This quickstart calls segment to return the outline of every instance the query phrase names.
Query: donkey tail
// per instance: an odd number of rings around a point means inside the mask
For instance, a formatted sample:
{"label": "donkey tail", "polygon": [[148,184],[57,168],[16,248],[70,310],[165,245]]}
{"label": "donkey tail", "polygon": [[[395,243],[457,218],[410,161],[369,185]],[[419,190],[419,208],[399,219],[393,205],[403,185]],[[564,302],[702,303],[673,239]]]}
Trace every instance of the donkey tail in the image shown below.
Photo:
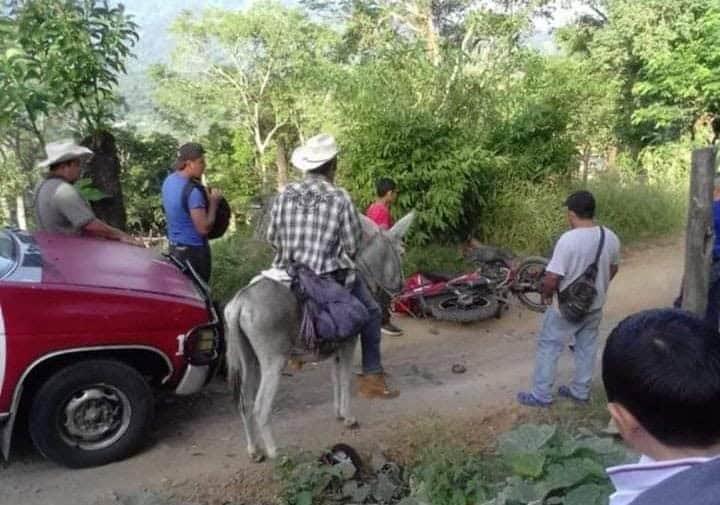
{"label": "donkey tail", "polygon": [[226,352],[227,380],[235,403],[244,413],[246,404],[242,388],[244,369],[246,372],[248,363],[256,360],[252,347],[240,325],[241,307],[241,297],[239,293],[227,304],[224,310],[224,315],[227,326],[226,337],[226,343],[227,347]]}

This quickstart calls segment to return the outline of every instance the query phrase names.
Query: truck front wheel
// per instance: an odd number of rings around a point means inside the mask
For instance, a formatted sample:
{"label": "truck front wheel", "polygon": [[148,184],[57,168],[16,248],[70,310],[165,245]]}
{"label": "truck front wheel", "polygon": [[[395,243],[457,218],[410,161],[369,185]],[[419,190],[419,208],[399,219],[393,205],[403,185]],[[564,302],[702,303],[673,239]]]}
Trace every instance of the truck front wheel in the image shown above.
{"label": "truck front wheel", "polygon": [[145,438],[153,417],[154,401],[150,387],[137,370],[123,363],[113,360],[87,360],[66,367],[57,372],[42,385],[31,404],[29,427],[31,437],[37,449],[47,458],[69,467],[77,468],[101,465],[124,458],[137,450]]}

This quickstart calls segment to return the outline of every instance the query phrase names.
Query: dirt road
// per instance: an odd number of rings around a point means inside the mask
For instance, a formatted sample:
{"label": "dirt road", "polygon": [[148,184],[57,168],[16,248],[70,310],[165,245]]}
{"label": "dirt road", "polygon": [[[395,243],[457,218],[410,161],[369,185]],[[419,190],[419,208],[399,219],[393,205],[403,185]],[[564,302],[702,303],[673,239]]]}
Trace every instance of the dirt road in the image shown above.
{"label": "dirt road", "polygon": [[[403,393],[394,401],[369,401],[355,397],[353,407],[362,427],[355,431],[345,431],[332,415],[328,363],[312,365],[282,381],[274,415],[276,438],[281,446],[321,449],[341,440],[366,451],[401,438],[402,421],[426,417],[479,419],[512,404],[516,389],[527,387],[534,356],[534,342],[539,316],[513,305],[501,320],[463,326],[405,319],[397,320],[407,333],[403,337],[383,339],[384,364]],[[12,462],[0,470],[0,505],[71,505],[117,503],[127,505],[157,505],[169,503],[257,504],[268,494],[270,465],[253,465],[246,457],[241,425],[223,383],[218,383],[196,397],[159,404],[153,440],[143,452],[125,461],[88,470],[67,470],[39,458],[26,443],[15,452]],[[683,244],[679,239],[660,241],[626,251],[618,278],[612,285],[602,330],[607,331],[621,318],[639,309],[670,305],[681,279]],[[561,379],[569,374],[570,354],[561,359]],[[452,374],[451,366],[461,362],[468,370],[463,375]],[[178,497],[169,502],[167,496]]]}

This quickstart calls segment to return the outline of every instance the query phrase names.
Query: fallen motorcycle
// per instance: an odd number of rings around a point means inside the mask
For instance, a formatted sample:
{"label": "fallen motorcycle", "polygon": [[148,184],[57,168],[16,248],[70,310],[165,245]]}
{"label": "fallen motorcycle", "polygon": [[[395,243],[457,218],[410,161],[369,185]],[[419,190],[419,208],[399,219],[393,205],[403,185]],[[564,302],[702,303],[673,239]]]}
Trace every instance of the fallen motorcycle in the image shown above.
{"label": "fallen motorcycle", "polygon": [[496,248],[494,252],[488,252],[486,247],[481,251],[474,251],[465,257],[474,265],[475,269],[468,273],[458,275],[418,272],[410,276],[406,281],[403,291],[393,299],[393,311],[419,317],[432,317],[436,319],[465,323],[501,316],[512,296],[517,297],[520,302],[532,311],[541,312],[545,310],[541,294],[541,281],[548,261],[541,257],[528,257],[513,267],[514,261],[511,254],[507,254]]}

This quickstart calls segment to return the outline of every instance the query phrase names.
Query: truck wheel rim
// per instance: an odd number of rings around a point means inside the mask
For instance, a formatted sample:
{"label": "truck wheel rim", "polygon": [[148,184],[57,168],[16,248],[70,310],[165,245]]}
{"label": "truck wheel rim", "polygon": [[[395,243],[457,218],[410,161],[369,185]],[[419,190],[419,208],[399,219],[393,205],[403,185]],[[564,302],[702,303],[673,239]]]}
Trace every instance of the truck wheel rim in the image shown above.
{"label": "truck wheel rim", "polygon": [[60,433],[64,441],[69,445],[86,450],[98,450],[106,448],[118,441],[127,431],[129,426],[132,412],[130,402],[125,394],[116,387],[105,384],[96,384],[78,390],[67,399],[62,408],[62,414],[59,420]]}

